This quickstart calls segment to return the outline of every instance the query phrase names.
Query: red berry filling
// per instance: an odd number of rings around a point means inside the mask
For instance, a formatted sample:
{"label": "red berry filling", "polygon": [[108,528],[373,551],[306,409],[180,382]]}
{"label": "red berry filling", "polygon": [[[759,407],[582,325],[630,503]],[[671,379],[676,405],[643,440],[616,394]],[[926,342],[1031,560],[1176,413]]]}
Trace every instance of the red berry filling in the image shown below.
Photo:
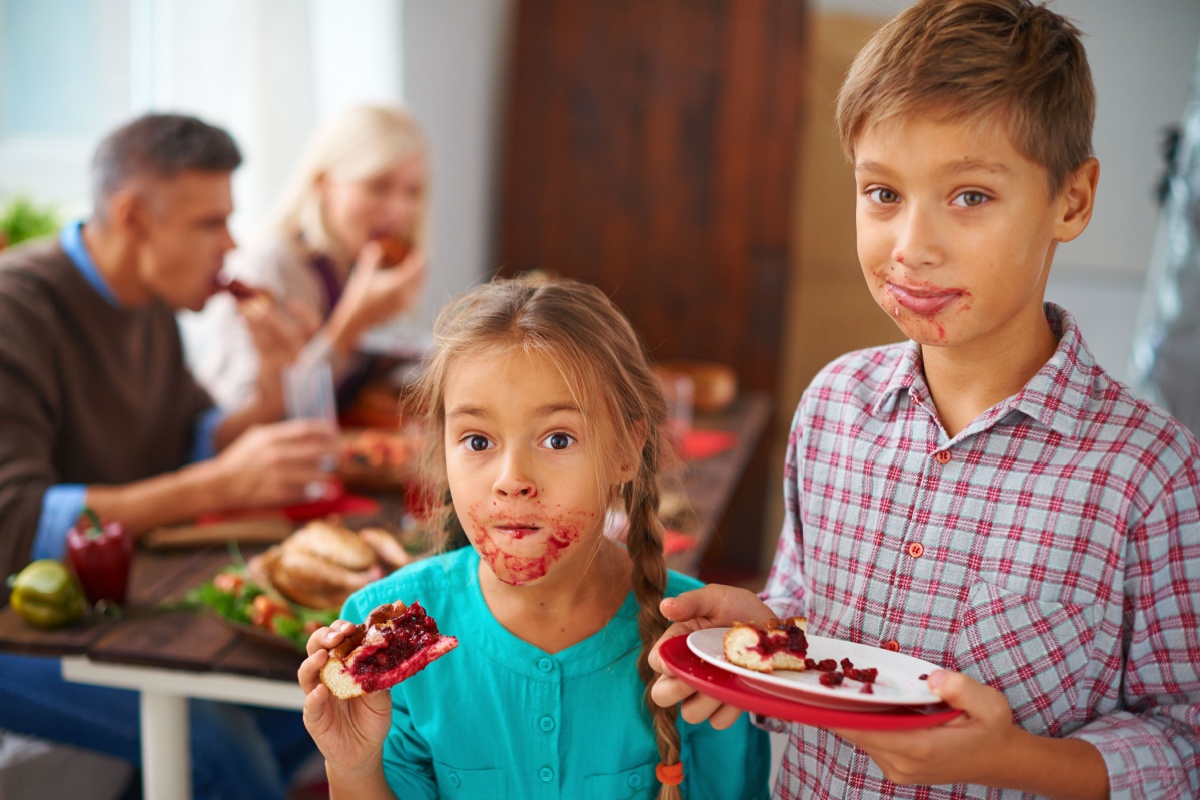
{"label": "red berry filling", "polygon": [[[766,631],[758,630],[758,645],[757,649],[765,658],[769,658],[775,654],[782,652],[797,658],[804,658],[807,652],[807,639],[804,631],[797,625],[784,623],[777,628]],[[781,631],[787,636],[772,635]]]}
{"label": "red berry filling", "polygon": [[414,602],[401,616],[392,621],[382,634],[381,641],[372,645],[365,645],[347,668],[356,680],[368,693],[394,684],[397,678],[408,677],[426,666],[432,659],[428,651],[442,639],[435,622],[418,603]]}

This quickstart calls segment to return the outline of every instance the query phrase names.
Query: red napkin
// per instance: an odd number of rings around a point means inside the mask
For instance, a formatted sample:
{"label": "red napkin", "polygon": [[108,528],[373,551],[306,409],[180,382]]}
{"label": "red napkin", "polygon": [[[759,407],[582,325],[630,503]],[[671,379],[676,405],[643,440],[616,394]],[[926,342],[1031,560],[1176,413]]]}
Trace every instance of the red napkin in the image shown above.
{"label": "red napkin", "polygon": [[737,440],[735,433],[727,431],[693,429],[683,436],[680,447],[682,457],[689,460],[698,460],[713,456],[732,448]]}
{"label": "red napkin", "polygon": [[271,519],[285,518],[292,522],[304,522],[329,515],[350,516],[378,514],[381,507],[377,501],[371,498],[339,491],[334,497],[311,502],[270,509],[247,509],[212,513],[199,516],[197,521],[201,524],[236,520]]}
{"label": "red napkin", "polygon": [[666,529],[664,533],[664,555],[670,555],[685,551],[692,548],[695,544],[695,537],[673,529]]}

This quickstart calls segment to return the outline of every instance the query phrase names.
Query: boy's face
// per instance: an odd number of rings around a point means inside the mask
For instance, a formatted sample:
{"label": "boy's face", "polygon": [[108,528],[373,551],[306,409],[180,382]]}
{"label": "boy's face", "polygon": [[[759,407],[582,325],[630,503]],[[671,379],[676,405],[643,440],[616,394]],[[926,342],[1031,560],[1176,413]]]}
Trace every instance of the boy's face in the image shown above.
{"label": "boy's face", "polygon": [[608,496],[602,491],[594,445],[587,440],[583,413],[554,363],[544,355],[513,350],[461,357],[449,370],[444,394],[446,467],[454,508],[471,543],[499,580],[510,585],[533,584],[549,578],[558,582],[580,580],[601,538]]}
{"label": "boy's face", "polygon": [[1046,324],[1042,308],[1045,286],[1056,243],[1076,237],[1088,223],[1098,170],[1094,159],[1069,179],[1057,197],[1049,197],[1044,168],[1017,152],[1002,124],[942,122],[914,116],[866,129],[855,144],[857,246],[860,263],[874,299],[906,335],[924,346],[971,347],[984,356],[1023,340]]}

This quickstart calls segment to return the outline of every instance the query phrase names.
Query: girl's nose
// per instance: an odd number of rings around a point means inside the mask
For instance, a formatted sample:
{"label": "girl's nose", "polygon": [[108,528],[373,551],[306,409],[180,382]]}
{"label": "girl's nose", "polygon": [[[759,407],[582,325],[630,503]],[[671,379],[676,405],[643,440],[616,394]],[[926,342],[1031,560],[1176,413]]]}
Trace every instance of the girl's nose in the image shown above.
{"label": "girl's nose", "polygon": [[504,459],[502,471],[495,481],[494,490],[498,497],[519,497],[532,498],[538,495],[537,485],[517,454],[511,454]]}

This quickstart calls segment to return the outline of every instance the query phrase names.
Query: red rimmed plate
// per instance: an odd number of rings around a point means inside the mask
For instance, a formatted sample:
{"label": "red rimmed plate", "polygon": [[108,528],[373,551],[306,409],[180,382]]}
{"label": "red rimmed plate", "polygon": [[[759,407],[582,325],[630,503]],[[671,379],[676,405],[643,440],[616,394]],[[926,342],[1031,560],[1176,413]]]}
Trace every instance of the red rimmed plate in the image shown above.
{"label": "red rimmed plate", "polygon": [[876,707],[866,710],[820,707],[760,691],[742,680],[738,675],[702,660],[690,650],[685,636],[679,636],[662,643],[660,657],[685,684],[709,696],[742,709],[774,718],[829,728],[876,730],[909,730],[940,725],[958,716],[963,712],[944,705]]}

